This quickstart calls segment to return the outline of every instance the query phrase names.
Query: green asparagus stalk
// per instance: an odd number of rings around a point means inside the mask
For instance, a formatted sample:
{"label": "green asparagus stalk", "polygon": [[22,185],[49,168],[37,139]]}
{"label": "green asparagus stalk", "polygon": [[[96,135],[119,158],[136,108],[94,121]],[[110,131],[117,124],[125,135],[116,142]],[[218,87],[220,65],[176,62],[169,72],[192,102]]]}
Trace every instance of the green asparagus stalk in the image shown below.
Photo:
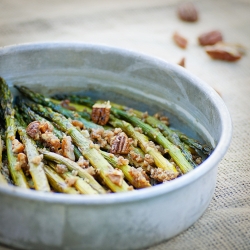
{"label": "green asparagus stalk", "polygon": [[41,152],[46,160],[52,161],[67,166],[68,169],[72,171],[73,170],[77,171],[79,176],[85,180],[87,184],[88,182],[90,186],[90,187],[95,190],[99,193],[102,194],[106,193],[106,191],[94,178],[94,177],[89,174],[86,170],[82,168],[75,162],[67,158],[55,153],[42,149],[38,150]]}
{"label": "green asparagus stalk", "polygon": [[0,171],[1,171],[3,164],[2,159],[3,145],[2,137],[0,134]]}
{"label": "green asparagus stalk", "polygon": [[118,158],[111,154],[104,151],[101,151],[101,153],[108,162],[114,167],[119,169],[123,172],[125,177],[129,182],[131,185],[138,189],[143,188],[149,187],[151,186],[149,182],[143,174],[138,170],[132,167],[127,164],[124,164],[120,165],[118,161]]}
{"label": "green asparagus stalk", "polygon": [[180,140],[190,147],[196,150],[200,151],[204,154],[209,156],[212,152],[212,148],[208,145],[206,144],[202,144],[198,141],[194,139],[188,137],[184,134],[179,131],[176,130],[172,130],[179,136]]}
{"label": "green asparagus stalk", "polygon": [[[74,175],[68,171],[69,172],[67,172],[60,174],[59,175],[65,180],[69,178],[73,178],[75,179],[74,186],[81,194],[98,194],[98,192],[90,186],[88,180],[80,178],[80,177]],[[54,163],[50,162],[48,162],[48,164],[55,172],[56,170],[56,165]]]}
{"label": "green asparagus stalk", "polygon": [[[71,105],[73,105],[73,103],[84,105],[90,107],[91,107],[95,104],[95,100],[94,102],[90,97],[86,97],[75,95],[70,95],[58,94],[54,96],[53,95],[53,99],[58,100],[63,100],[67,99],[71,101],[72,102]],[[79,105],[79,109],[82,110],[80,107]]]}
{"label": "green asparagus stalk", "polygon": [[40,157],[41,157],[37,150],[37,148],[35,142],[27,135],[26,131],[22,126],[18,126],[17,129],[20,136],[22,142],[25,146],[25,149],[28,160],[29,166],[29,171],[33,181],[35,189],[38,190],[48,192],[50,191],[50,187],[44,171],[44,164],[41,159]]}
{"label": "green asparagus stalk", "polygon": [[66,183],[63,178],[62,178],[52,169],[47,165],[44,165],[44,170],[51,186],[52,186],[55,191],[63,193],[72,194],[79,194],[79,193],[75,188],[71,187],[69,187]]}
{"label": "green asparagus stalk", "polygon": [[79,115],[77,112],[69,110],[65,108],[64,108],[60,105],[53,103],[49,98],[45,98],[43,95],[34,92],[28,88],[23,86],[15,86],[20,92],[31,100],[39,104],[49,107],[56,112],[57,112],[68,118],[70,118],[76,120],[77,120],[83,123],[85,127],[96,128],[100,128],[100,126],[96,124],[89,121],[89,114],[85,115],[87,116],[87,119],[86,119],[82,117],[84,113],[85,112],[81,112]]}
{"label": "green asparagus stalk", "polygon": [[15,138],[16,130],[14,115],[15,112],[12,106],[12,95],[8,87],[3,78],[0,77],[0,90],[1,104],[3,111],[4,109],[4,114],[6,125],[6,145],[8,161],[8,167],[13,181],[15,185],[16,185],[23,188],[29,188],[29,187],[22,169],[17,170],[16,168],[17,160],[17,156],[13,153],[12,148],[12,142]]}
{"label": "green asparagus stalk", "polygon": [[136,140],[138,140],[138,143],[141,148],[144,152],[144,153],[149,154],[153,157],[156,166],[170,172],[172,178],[176,178],[178,176],[178,172],[173,164],[170,162],[164,157],[162,155],[158,150],[151,146],[147,137],[134,129],[134,128],[131,124],[121,120],[111,115],[110,118],[110,123],[112,126],[121,128],[128,136]]}
{"label": "green asparagus stalk", "polygon": [[[68,104],[81,116],[86,119],[90,120],[90,118],[91,118],[89,113],[84,111],[86,110],[85,109],[81,104],[73,103]],[[52,98],[47,98],[47,100],[49,100],[55,104],[57,105],[61,105],[62,107],[62,101]],[[65,108],[67,108],[66,106]]]}
{"label": "green asparagus stalk", "polygon": [[0,184],[5,185],[3,184],[8,184],[7,181],[4,176],[1,172],[3,166],[2,157],[3,145],[1,135],[0,136]]}

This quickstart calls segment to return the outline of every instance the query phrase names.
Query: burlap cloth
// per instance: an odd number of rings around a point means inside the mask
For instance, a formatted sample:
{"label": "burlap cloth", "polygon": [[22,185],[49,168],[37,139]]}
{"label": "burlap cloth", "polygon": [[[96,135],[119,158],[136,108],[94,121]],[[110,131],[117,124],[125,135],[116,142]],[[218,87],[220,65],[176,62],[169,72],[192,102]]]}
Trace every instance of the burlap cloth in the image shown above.
{"label": "burlap cloth", "polygon": [[[176,15],[176,6],[181,1],[173,0],[123,0],[119,1],[111,0],[102,1],[98,0],[73,0],[69,1],[51,0],[36,1],[32,0],[0,0],[0,46],[22,43],[46,41],[75,41],[104,44],[121,47],[141,52],[167,60],[173,63],[178,63],[182,57],[186,57],[186,68],[220,92],[232,116],[234,129],[232,142],[228,152],[219,166],[217,185],[211,204],[203,216],[190,228],[176,237],[168,241],[150,248],[148,250],[175,249],[191,250],[196,249],[250,249],[250,100],[250,51],[250,0],[226,0],[194,1],[200,12],[200,17],[198,23],[185,23],[179,20]],[[238,62],[232,63],[211,60],[197,43],[197,36],[201,33],[217,28],[222,31],[225,41],[244,45],[248,50],[246,55]],[[180,49],[173,42],[172,37],[173,31],[178,31],[189,40],[187,50]],[[0,250],[8,249],[0,246]]]}

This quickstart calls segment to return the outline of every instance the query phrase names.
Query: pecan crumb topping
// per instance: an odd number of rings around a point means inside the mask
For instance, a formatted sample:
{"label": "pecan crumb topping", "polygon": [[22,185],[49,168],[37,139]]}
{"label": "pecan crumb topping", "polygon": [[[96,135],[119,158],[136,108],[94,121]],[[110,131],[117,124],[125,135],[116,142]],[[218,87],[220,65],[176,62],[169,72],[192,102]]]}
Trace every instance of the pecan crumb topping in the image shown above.
{"label": "pecan crumb topping", "polygon": [[43,158],[43,157],[42,153],[41,155],[36,156],[32,158],[31,162],[37,165],[40,164]]}
{"label": "pecan crumb topping", "polygon": [[133,177],[135,181],[136,182],[132,184],[134,185],[138,188],[143,188],[148,187],[150,186],[149,179],[149,178],[145,172],[142,168],[137,168],[131,167],[129,172]]}
{"label": "pecan crumb topping", "polygon": [[15,167],[16,170],[20,170],[21,169],[25,172],[27,172],[29,169],[27,157],[24,153],[18,153],[17,157],[17,161]]}
{"label": "pecan crumb topping", "polygon": [[89,167],[89,161],[84,159],[83,156],[80,156],[77,162],[77,163],[80,167],[85,168]]}
{"label": "pecan crumb topping", "polygon": [[155,179],[160,182],[165,182],[176,178],[178,174],[179,173],[175,173],[171,171],[167,171],[159,168],[152,168],[151,171],[151,178]]}
{"label": "pecan crumb topping", "polygon": [[16,154],[23,152],[25,147],[23,144],[16,139],[12,140],[12,149],[13,153],[17,153]]}
{"label": "pecan crumb topping", "polygon": [[72,140],[70,136],[65,136],[62,140],[61,149],[62,147],[62,155],[67,158],[73,161],[75,161],[74,146],[72,143]]}
{"label": "pecan crumb topping", "polygon": [[76,181],[77,181],[78,177],[74,176],[70,177],[67,177],[65,180],[65,184],[66,182],[67,186],[71,187],[74,186]]}
{"label": "pecan crumb topping", "polygon": [[124,176],[121,170],[117,169],[113,169],[115,170],[112,170],[107,173],[106,172],[106,176],[108,176],[113,183],[119,186],[122,186],[122,184]]}
{"label": "pecan crumb topping", "polygon": [[56,167],[56,169],[55,169],[58,174],[62,174],[68,171],[68,169],[66,165],[62,164],[57,164]]}

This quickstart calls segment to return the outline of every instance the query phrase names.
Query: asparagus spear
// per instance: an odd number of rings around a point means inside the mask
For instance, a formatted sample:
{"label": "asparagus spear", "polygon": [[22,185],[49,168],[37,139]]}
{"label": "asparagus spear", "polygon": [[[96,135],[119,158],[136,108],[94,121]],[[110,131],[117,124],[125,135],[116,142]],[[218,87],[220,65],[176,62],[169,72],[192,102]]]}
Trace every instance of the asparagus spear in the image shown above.
{"label": "asparagus spear", "polygon": [[53,97],[53,98],[59,100],[63,100],[67,99],[74,103],[79,104],[85,105],[86,106],[91,107],[95,104],[95,100],[94,102],[90,97],[84,97],[76,95],[70,95],[58,94],[54,96]]}
{"label": "asparagus spear", "polygon": [[12,178],[15,185],[16,185],[23,188],[29,188],[29,187],[22,169],[17,170],[16,168],[17,160],[17,156],[13,153],[12,148],[12,142],[15,138],[16,130],[14,115],[15,112],[12,106],[12,96],[10,91],[8,87],[3,78],[0,77],[0,90],[1,104],[3,111],[4,109],[4,114],[6,125],[7,130],[6,131],[6,145],[8,161],[8,167]]}
{"label": "asparagus spear", "polygon": [[36,190],[45,191],[49,192],[50,191],[50,187],[44,171],[44,165],[41,159],[41,155],[39,155],[35,142],[28,136],[25,129],[20,125],[17,128],[19,134],[22,141],[25,146],[25,150],[27,155],[29,166],[29,171],[31,176],[34,183],[34,186]]}
{"label": "asparagus spear", "polygon": [[125,176],[128,181],[136,188],[144,188],[149,187],[151,186],[149,182],[145,176],[144,177],[143,173],[136,169],[132,167],[127,164],[124,164],[120,165],[118,159],[118,158],[113,155],[111,157],[111,154],[104,151],[101,151],[101,153],[104,157],[113,167],[121,169]]}
{"label": "asparagus spear", "polygon": [[[33,101],[39,104],[49,107],[53,110],[59,113],[68,118],[74,119],[79,121],[83,123],[85,127],[100,128],[100,126],[94,123],[90,122],[86,119],[82,117],[84,112],[81,112],[81,114],[78,114],[77,112],[69,110],[64,108],[60,105],[54,104],[56,103],[51,102],[49,98],[45,98],[43,95],[34,92],[28,88],[23,86],[15,86],[21,93]],[[87,116],[89,120],[89,113]]]}
{"label": "asparagus spear", "polygon": [[69,170],[73,170],[77,171],[79,176],[88,182],[91,187],[99,193],[102,194],[106,193],[105,189],[94,179],[94,177],[89,174],[86,170],[82,168],[75,162],[58,154],[42,149],[38,150],[43,154],[45,159],[51,161],[67,166]]}
{"label": "asparagus spear", "polygon": [[51,186],[55,189],[54,190],[62,193],[73,194],[77,194],[79,193],[75,188],[71,187],[69,187],[63,179],[52,169],[47,165],[44,165],[44,170]]}
{"label": "asparagus spear", "polygon": [[112,113],[119,117],[121,117],[126,120],[132,123],[134,126],[139,127],[143,130],[143,132],[147,135],[154,141],[161,145],[166,149],[167,149],[169,154],[180,168],[183,174],[184,173],[185,174],[193,169],[192,165],[191,165],[183,155],[178,147],[171,143],[167,138],[163,136],[163,134],[149,125],[145,123],[141,120],[135,116],[129,114],[124,111],[114,108],[112,108]]}
{"label": "asparagus spear", "polygon": [[203,145],[198,141],[194,139],[188,137],[184,134],[179,131],[175,130],[172,130],[177,134],[178,134],[179,137],[182,142],[183,142],[190,147],[196,150],[200,151],[204,154],[209,156],[212,152],[213,149],[208,145],[207,144],[203,144]]}
{"label": "asparagus spear", "polygon": [[[82,194],[98,194],[98,192],[90,186],[88,181],[87,179],[83,179],[77,176],[75,176],[71,173],[68,170],[67,172],[59,174],[62,178],[66,180],[72,178],[75,180],[74,183],[74,187]],[[48,162],[48,164],[55,172],[56,170],[56,164],[55,164],[52,162]]]}
{"label": "asparagus spear", "polygon": [[3,164],[2,161],[2,157],[3,145],[1,135],[0,136],[0,184],[7,184],[7,181],[4,176],[1,172]]}

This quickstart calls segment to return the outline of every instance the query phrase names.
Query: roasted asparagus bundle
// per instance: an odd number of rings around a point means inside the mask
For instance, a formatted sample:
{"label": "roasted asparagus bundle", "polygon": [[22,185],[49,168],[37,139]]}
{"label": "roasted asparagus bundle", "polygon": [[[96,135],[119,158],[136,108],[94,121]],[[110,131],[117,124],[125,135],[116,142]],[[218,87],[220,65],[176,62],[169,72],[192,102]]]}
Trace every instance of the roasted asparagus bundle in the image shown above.
{"label": "roasted asparagus bundle", "polygon": [[[147,115],[143,112],[114,103],[100,101],[73,95],[65,96],[61,95],[54,98],[46,97],[23,86],[14,86],[19,90],[21,98],[16,97],[14,109],[11,92],[5,82],[1,77],[0,88],[1,105],[0,114],[5,118],[5,134],[1,133],[0,138],[0,171],[2,166],[3,138],[5,139],[9,170],[14,185],[29,188],[29,186],[37,190],[49,192],[60,192],[70,194],[98,195],[113,192],[123,192],[143,188],[147,188],[176,178],[191,171],[202,162],[197,158],[197,148],[201,151],[209,153],[211,148],[205,146],[181,133],[172,129],[162,120],[157,117]],[[0,172],[0,183],[7,184],[6,178]],[[196,149],[192,144],[196,144]]]}

